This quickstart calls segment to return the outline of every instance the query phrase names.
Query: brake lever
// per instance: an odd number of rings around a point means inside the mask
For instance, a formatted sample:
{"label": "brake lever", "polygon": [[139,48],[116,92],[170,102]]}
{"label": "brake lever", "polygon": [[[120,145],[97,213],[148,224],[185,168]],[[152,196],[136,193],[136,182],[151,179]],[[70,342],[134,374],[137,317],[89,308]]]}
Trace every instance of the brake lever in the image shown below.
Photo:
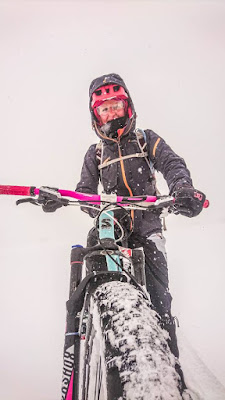
{"label": "brake lever", "polygon": [[37,199],[30,198],[26,198],[24,199],[20,199],[16,201],[16,205],[19,205],[23,203],[28,203],[28,202],[32,204],[37,206],[40,205],[37,201]]}
{"label": "brake lever", "polygon": [[55,191],[58,189],[44,188],[46,187],[40,189],[39,196],[36,198],[31,198],[31,197],[23,199],[20,199],[16,201],[16,205],[19,205],[23,203],[30,203],[34,205],[39,206],[46,205],[50,200],[51,202],[53,201],[57,202],[63,205],[63,206],[67,206],[69,204],[69,200],[67,199],[62,198],[60,194]]}

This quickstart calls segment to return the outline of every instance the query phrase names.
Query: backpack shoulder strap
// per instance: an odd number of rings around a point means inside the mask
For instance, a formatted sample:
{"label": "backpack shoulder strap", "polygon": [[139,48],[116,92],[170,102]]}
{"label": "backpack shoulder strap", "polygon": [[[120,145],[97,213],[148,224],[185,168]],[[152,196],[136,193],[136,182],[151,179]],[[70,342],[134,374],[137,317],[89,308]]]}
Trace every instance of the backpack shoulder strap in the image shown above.
{"label": "backpack shoulder strap", "polygon": [[135,131],[136,136],[138,144],[142,152],[143,150],[144,152],[144,148],[145,150],[147,145],[146,139],[146,135],[145,131],[139,128],[138,127]]}
{"label": "backpack shoulder strap", "polygon": [[102,182],[102,172],[99,167],[102,165],[103,161],[103,143],[101,139],[100,142],[96,144],[96,159],[98,167],[98,168],[100,171],[100,179]]}
{"label": "backpack shoulder strap", "polygon": [[[146,154],[147,146],[147,142],[146,135],[145,131],[139,128],[138,127],[135,131],[137,140],[137,142],[141,151],[141,152]],[[148,156],[145,156],[146,163],[147,163],[152,174],[153,176],[154,174],[154,165],[153,163]],[[147,153],[148,155],[148,152]]]}
{"label": "backpack shoulder strap", "polygon": [[101,161],[102,147],[103,147],[101,139],[100,142],[96,144],[96,155],[97,163],[99,164]]}
{"label": "backpack shoulder strap", "polygon": [[[138,127],[135,131],[137,139],[137,141],[142,152],[146,151],[147,144],[146,135],[145,131],[139,128],[138,130]],[[145,159],[150,169],[152,176],[155,181],[155,184],[156,194],[160,196],[161,194],[156,185],[156,182],[154,165],[150,158],[147,156]],[[165,217],[163,217],[163,230],[167,230],[165,222]],[[148,155],[148,152],[147,153]]]}

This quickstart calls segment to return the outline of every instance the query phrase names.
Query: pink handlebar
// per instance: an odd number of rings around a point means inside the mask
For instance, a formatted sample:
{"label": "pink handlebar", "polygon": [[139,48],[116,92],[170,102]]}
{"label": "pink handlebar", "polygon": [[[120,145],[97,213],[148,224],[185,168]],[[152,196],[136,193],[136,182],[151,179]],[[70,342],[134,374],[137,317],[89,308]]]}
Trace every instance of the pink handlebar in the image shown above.
{"label": "pink handlebar", "polygon": [[[75,199],[79,201],[83,201],[92,203],[96,204],[100,204],[102,200],[100,195],[83,193],[74,191],[62,190],[59,189],[58,191],[62,196],[66,197],[70,197]],[[156,196],[144,196],[145,198],[143,201],[143,197],[133,196],[135,197],[129,197],[117,196],[116,199],[116,203],[120,203],[125,200],[134,201],[139,201],[154,202],[158,199],[157,198]],[[38,190],[36,187],[34,191],[35,195],[39,194],[39,188]]]}
{"label": "pink handlebar", "polygon": [[0,186],[0,194],[7,195],[29,196],[33,194],[31,194],[31,189],[32,187],[19,186],[1,185]]}
{"label": "pink handlebar", "polygon": [[[32,187],[18,186],[0,185],[0,194],[5,195],[28,196],[34,196],[39,194],[39,188]],[[73,191],[63,190],[59,189],[58,191],[62,196],[67,197],[73,198],[79,201],[83,201],[92,203],[97,204],[101,204],[101,196],[94,194],[89,194]],[[144,196],[144,200],[142,196],[138,197],[129,197],[117,196],[115,201],[119,203],[125,200],[135,201],[139,201],[154,202],[157,200],[157,196]]]}
{"label": "pink handlebar", "polygon": [[[28,196],[34,196],[39,194],[39,189],[33,186],[29,187],[24,186],[20,186],[0,185],[0,194],[5,195]],[[88,194],[74,191],[62,190],[59,189],[58,191],[62,196],[66,197],[70,197],[75,199],[79,201],[83,201],[92,203],[97,204],[101,204],[101,196],[94,194]],[[157,196],[138,196],[130,197],[116,196],[116,202],[119,203],[126,201],[132,202],[137,202],[142,201],[146,202],[153,203],[157,201]],[[209,205],[209,201],[205,200],[203,207],[208,209]]]}

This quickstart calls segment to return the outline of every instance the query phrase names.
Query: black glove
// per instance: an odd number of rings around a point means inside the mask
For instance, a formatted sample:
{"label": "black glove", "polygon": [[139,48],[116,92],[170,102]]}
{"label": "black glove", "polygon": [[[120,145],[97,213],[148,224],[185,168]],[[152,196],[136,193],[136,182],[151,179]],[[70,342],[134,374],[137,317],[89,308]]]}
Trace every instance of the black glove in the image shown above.
{"label": "black glove", "polygon": [[57,209],[62,207],[63,205],[63,204],[55,200],[47,200],[45,204],[42,205],[42,208],[44,212],[55,212]]}
{"label": "black glove", "polygon": [[173,194],[175,198],[175,202],[173,208],[175,214],[181,214],[188,217],[193,217],[198,215],[202,210],[206,197],[203,193],[197,190],[192,187],[185,187],[185,186],[177,189]]}
{"label": "black glove", "polygon": [[42,208],[44,212],[55,212],[57,209],[67,205],[69,201],[67,199],[61,198],[61,196],[56,188],[45,187],[41,187],[39,191],[39,199],[38,197],[39,204],[42,204]]}
{"label": "black glove", "polygon": [[[89,214],[90,217],[93,218],[97,217],[100,211],[100,207],[96,205],[95,207],[96,209],[83,206],[81,208],[82,211]],[[82,205],[82,202],[80,202],[80,205]]]}

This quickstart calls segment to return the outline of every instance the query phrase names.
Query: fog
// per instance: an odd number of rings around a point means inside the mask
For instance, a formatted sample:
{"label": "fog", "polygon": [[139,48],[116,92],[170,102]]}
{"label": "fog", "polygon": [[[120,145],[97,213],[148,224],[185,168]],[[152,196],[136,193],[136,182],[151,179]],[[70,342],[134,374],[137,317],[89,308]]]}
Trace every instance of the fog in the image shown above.
{"label": "fog", "polygon": [[[88,105],[88,91],[91,80],[103,74],[113,72],[120,74],[128,86],[138,115],[137,126],[143,129],[152,129],[165,139],[175,152],[184,158],[191,172],[195,187],[206,193],[211,206],[194,219],[177,216],[168,216],[166,236],[171,290],[173,297],[173,313],[178,316],[182,332],[200,357],[221,383],[225,385],[224,260],[224,165],[225,53],[224,48],[225,26],[225,5],[223,1],[76,1],[0,1],[0,45],[1,49],[0,80],[1,184],[35,186],[45,185],[73,190],[78,182],[84,155],[90,145],[99,141],[91,127]],[[66,313],[65,304],[68,297],[71,244],[85,244],[87,233],[92,225],[91,219],[75,207],[61,209],[52,214],[44,214],[42,209],[31,205],[15,206],[16,197],[0,196],[0,231],[1,277],[0,283],[1,325],[0,355],[1,377],[0,391],[2,399],[9,400],[15,399],[52,400],[60,397],[63,345]],[[159,187],[163,193],[169,193],[166,184],[159,175]]]}

